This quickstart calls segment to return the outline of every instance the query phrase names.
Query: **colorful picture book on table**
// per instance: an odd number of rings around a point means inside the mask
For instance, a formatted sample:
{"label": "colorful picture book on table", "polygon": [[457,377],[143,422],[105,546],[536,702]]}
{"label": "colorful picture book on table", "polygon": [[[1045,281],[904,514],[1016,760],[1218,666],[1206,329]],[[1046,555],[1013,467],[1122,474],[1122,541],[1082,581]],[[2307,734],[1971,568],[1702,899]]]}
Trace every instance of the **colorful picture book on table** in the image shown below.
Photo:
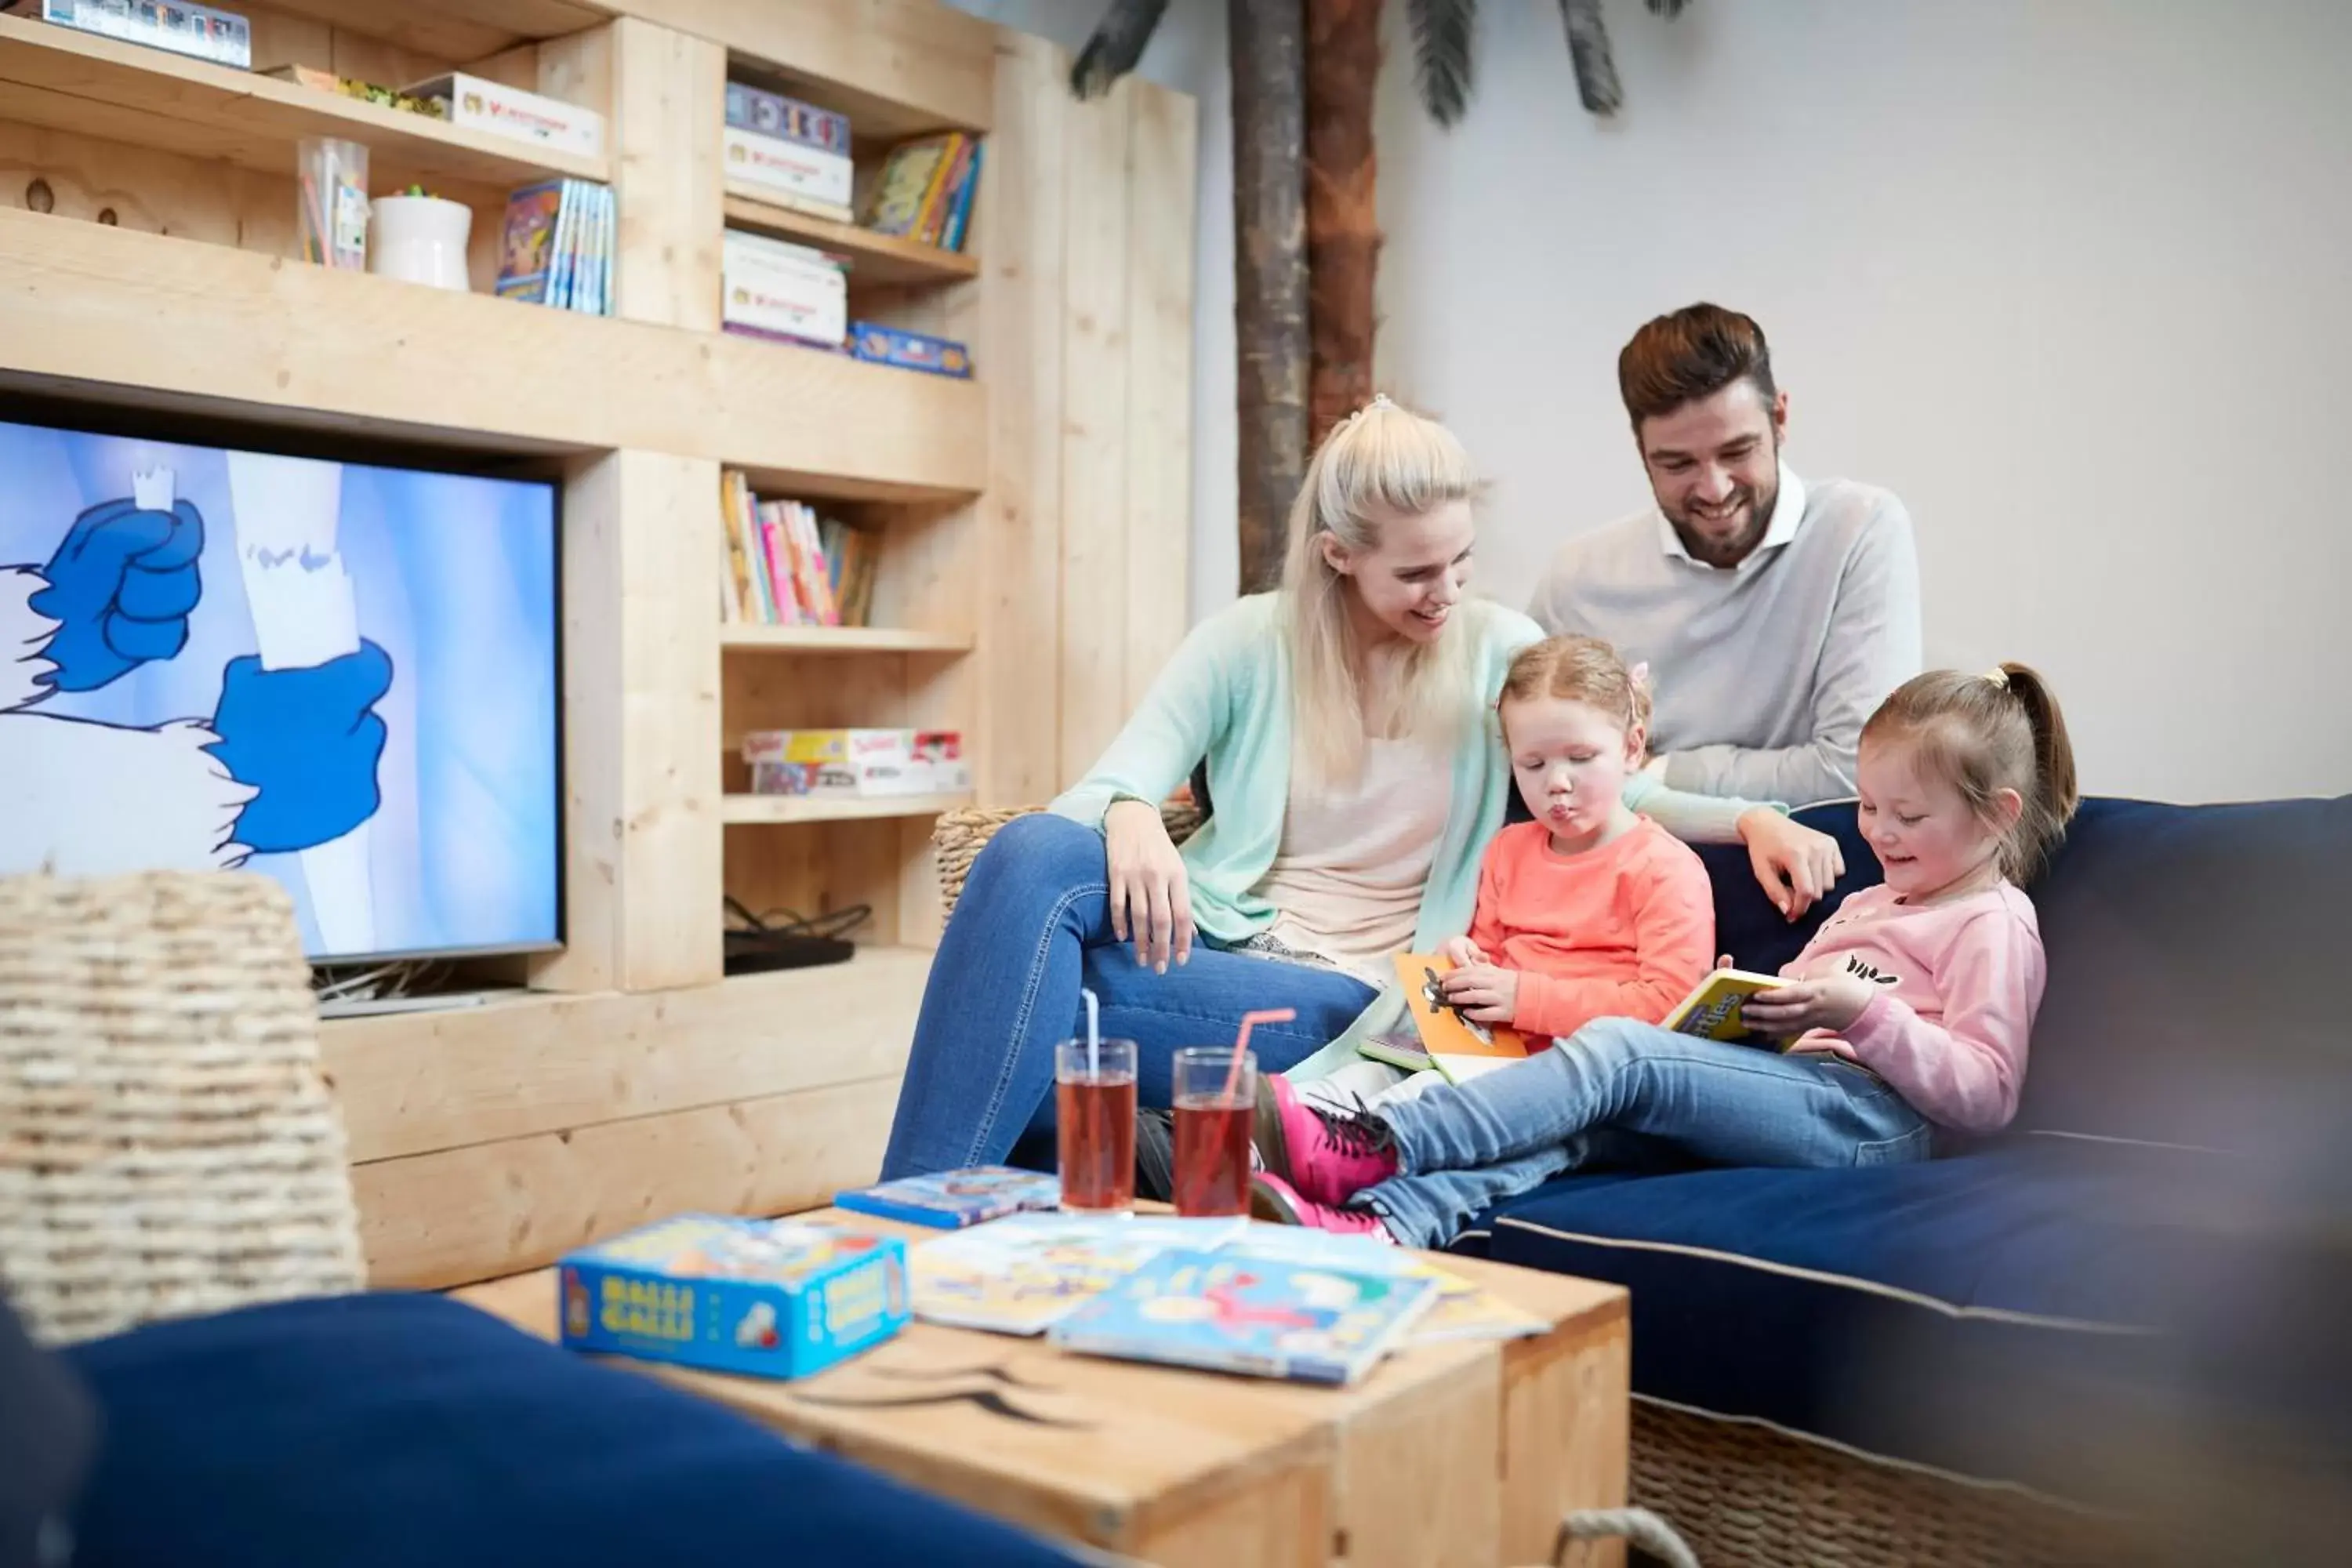
{"label": "colorful picture book on table", "polygon": [[834,1201],[837,1208],[939,1228],[961,1228],[1022,1212],[1049,1210],[1058,1206],[1061,1183],[1055,1174],[1001,1166],[983,1166],[907,1178],[837,1194]]}
{"label": "colorful picture book on table", "polygon": [[881,544],[877,533],[821,516],[797,500],[758,500],[742,472],[730,469],[722,473],[722,515],[727,534],[720,611],[725,624],[864,626],[869,623]]}
{"label": "colorful picture book on table", "polygon": [[1475,1022],[1444,997],[1439,983],[1456,966],[1439,954],[1409,952],[1393,955],[1398,992],[1414,1030],[1412,1036],[1377,1035],[1358,1047],[1360,1054],[1409,1071],[1435,1070],[1455,1083],[1495,1068],[1525,1060],[1532,1049],[1528,1038],[1512,1027]]}
{"label": "colorful picture book on table", "polygon": [[929,1322],[1020,1335],[1042,1333],[1073,1309],[1117,1283],[1150,1259],[1171,1248],[1214,1247],[1248,1222],[1241,1220],[1201,1220],[1152,1216],[1107,1216],[1020,1214],[923,1243],[909,1253],[910,1295],[913,1315]]}
{"label": "colorful picture book on table", "polygon": [[891,1337],[908,1321],[907,1248],[898,1238],[792,1221],[687,1213],[564,1255],[557,1267],[562,1343],[583,1352],[616,1353],[716,1370],[785,1378],[805,1376]]}
{"label": "colorful picture book on table", "polygon": [[1433,1262],[1426,1254],[1364,1237],[1332,1233],[1310,1228],[1254,1223],[1219,1249],[1225,1254],[1269,1258],[1305,1267],[1327,1267],[1350,1272],[1389,1273],[1403,1278],[1430,1279],[1438,1287],[1438,1296],[1408,1336],[1407,1343],[1421,1344],[1468,1339],[1510,1339],[1545,1332],[1548,1322]]}
{"label": "colorful picture book on table", "polygon": [[1223,1250],[1163,1250],[1057,1321],[1049,1331],[1049,1342],[1076,1352],[1172,1364],[1321,1384],[1351,1384],[1401,1342],[1437,1298],[1440,1286],[1432,1279],[1306,1264]]}
{"label": "colorful picture book on table", "polygon": [[500,266],[495,290],[499,296],[593,315],[612,315],[616,214],[613,192],[606,184],[567,177],[541,183],[514,192],[509,200],[500,237]]}
{"label": "colorful picture book on table", "polygon": [[966,132],[951,132],[919,137],[891,149],[866,194],[862,215],[863,225],[879,234],[908,238],[950,251],[961,251],[969,231],[984,153],[982,140]]}

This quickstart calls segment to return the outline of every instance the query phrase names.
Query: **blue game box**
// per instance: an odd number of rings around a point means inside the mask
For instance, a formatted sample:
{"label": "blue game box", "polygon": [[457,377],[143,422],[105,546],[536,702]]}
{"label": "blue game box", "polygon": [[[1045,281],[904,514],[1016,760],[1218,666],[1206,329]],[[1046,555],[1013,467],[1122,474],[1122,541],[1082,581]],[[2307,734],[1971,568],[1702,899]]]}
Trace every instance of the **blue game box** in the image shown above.
{"label": "blue game box", "polygon": [[668,1218],[564,1256],[559,1265],[562,1344],[583,1352],[615,1353],[720,1371],[781,1378],[807,1376],[893,1336],[908,1319],[905,1247],[896,1238],[791,1221],[689,1214]]}

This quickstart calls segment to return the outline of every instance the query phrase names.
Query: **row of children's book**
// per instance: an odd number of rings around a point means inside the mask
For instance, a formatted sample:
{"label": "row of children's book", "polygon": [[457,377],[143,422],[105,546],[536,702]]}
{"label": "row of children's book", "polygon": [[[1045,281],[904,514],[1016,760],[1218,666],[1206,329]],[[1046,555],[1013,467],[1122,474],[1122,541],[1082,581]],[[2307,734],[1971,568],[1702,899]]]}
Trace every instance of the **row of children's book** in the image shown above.
{"label": "row of children's book", "polygon": [[873,533],[820,515],[805,504],[789,500],[760,501],[741,471],[728,469],[722,475],[722,512],[727,531],[726,580],[722,586],[722,620],[728,624],[862,626],[868,624],[880,543]]}
{"label": "row of children's book", "polygon": [[984,148],[981,139],[959,131],[919,138],[892,149],[867,193],[864,225],[877,233],[908,238],[951,251],[961,251],[969,230],[971,208],[978,184]]}
{"label": "row of children's book", "polygon": [[567,177],[547,181],[516,191],[509,198],[501,236],[499,273],[494,289],[499,296],[603,317],[613,314],[617,213],[613,189],[600,183]]}

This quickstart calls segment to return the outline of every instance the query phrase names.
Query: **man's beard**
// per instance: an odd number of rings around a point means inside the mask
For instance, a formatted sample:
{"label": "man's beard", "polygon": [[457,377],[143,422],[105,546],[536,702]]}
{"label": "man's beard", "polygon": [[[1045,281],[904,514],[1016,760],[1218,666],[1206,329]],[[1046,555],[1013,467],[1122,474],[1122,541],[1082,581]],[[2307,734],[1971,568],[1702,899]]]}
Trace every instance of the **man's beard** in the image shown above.
{"label": "man's beard", "polygon": [[1730,541],[1719,542],[1696,531],[1682,518],[1669,514],[1668,519],[1688,554],[1695,560],[1713,567],[1727,568],[1736,566],[1752,552],[1766,532],[1778,500],[1777,481],[1769,490],[1758,491],[1747,486],[1738,487],[1735,498],[1748,502],[1747,523],[1738,535]]}

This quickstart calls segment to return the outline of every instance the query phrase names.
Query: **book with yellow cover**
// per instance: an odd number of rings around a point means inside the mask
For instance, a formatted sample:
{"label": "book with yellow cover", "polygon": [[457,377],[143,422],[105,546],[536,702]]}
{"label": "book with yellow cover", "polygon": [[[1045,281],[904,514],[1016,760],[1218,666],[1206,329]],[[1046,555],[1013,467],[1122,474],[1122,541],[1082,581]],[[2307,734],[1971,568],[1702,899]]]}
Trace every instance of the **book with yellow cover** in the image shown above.
{"label": "book with yellow cover", "polygon": [[1413,1025],[1412,1038],[1392,1033],[1373,1036],[1360,1047],[1361,1054],[1412,1071],[1433,1068],[1454,1082],[1527,1058],[1531,1049],[1527,1037],[1512,1027],[1474,1022],[1442,996],[1438,982],[1456,966],[1437,953],[1404,953],[1392,955],[1399,984],[1398,995]]}
{"label": "book with yellow cover", "polygon": [[1752,1033],[1744,1020],[1744,1003],[1748,996],[1789,984],[1780,977],[1729,968],[1711,970],[1694,989],[1662,1022],[1664,1027],[1677,1032],[1726,1042],[1748,1039]]}

